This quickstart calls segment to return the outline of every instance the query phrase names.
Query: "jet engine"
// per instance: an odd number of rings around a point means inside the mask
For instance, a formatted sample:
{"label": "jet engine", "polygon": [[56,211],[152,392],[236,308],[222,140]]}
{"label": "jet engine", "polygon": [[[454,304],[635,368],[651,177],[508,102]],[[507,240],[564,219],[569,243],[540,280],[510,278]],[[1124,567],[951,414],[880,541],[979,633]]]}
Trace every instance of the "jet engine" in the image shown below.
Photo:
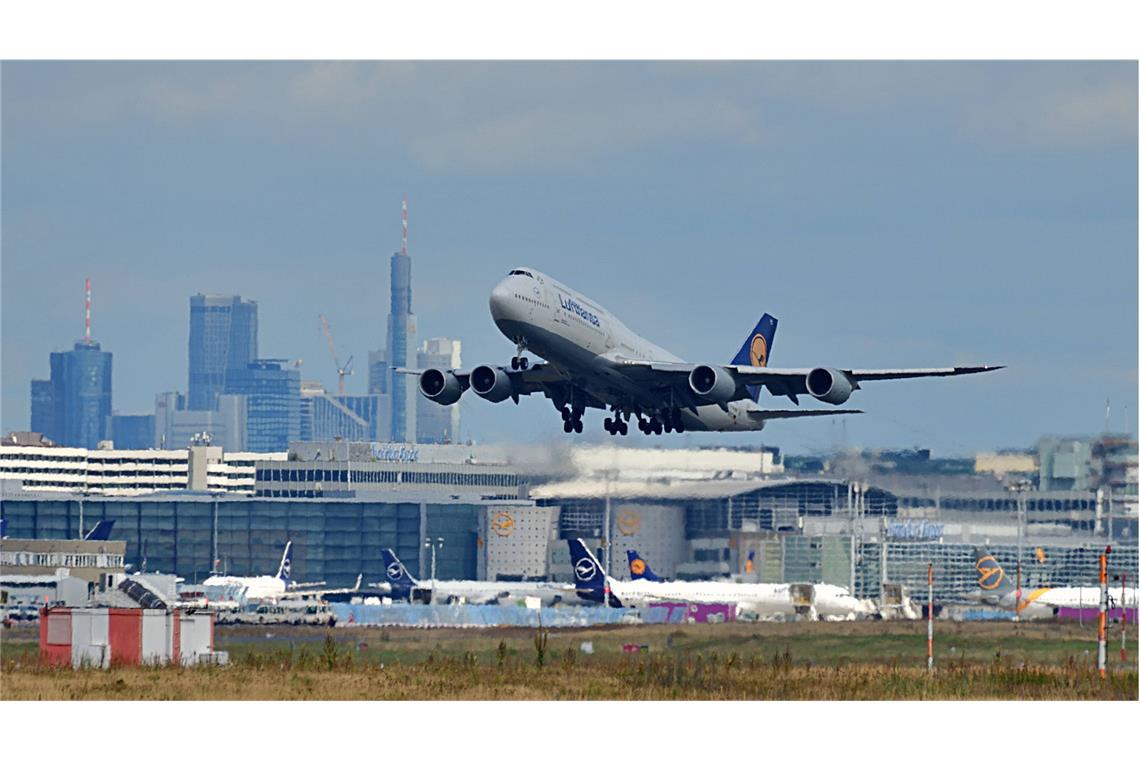
{"label": "jet engine", "polygon": [[690,372],[689,379],[689,384],[694,393],[701,397],[717,403],[722,403],[732,400],[736,394],[737,388],[736,382],[730,373],[721,367],[708,365],[699,365]]}
{"label": "jet engine", "polygon": [[830,368],[814,368],[807,374],[806,385],[808,392],[818,400],[835,405],[842,404],[849,398],[855,387],[844,372]]}
{"label": "jet engine", "polygon": [[470,375],[470,385],[477,395],[492,402],[498,403],[510,397],[512,392],[511,380],[503,368],[486,365],[481,365],[473,370]]}
{"label": "jet engine", "polygon": [[461,380],[451,371],[444,371],[433,368],[427,370],[420,375],[419,386],[423,396],[441,405],[449,405],[457,402],[465,389]]}

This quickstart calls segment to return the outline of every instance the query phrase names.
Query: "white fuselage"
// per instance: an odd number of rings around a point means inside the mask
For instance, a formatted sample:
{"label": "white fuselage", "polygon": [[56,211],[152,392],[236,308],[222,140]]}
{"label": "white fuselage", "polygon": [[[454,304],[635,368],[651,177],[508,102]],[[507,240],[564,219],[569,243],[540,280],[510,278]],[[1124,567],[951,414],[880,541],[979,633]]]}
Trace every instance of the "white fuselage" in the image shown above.
{"label": "white fuselage", "polygon": [[212,576],[203,582],[203,586],[234,586],[247,601],[278,598],[287,591],[285,580],[272,576],[237,577],[233,576]]}
{"label": "white fuselage", "polygon": [[644,579],[621,581],[610,578],[609,582],[611,593],[627,606],[637,607],[653,602],[680,602],[714,604],[734,604],[738,609],[761,615],[790,615],[809,607],[821,618],[848,618],[872,614],[876,609],[873,601],[856,599],[844,588],[828,584],[811,584],[812,595],[799,599],[792,584],[758,583],[741,583],[721,581],[651,581]]}
{"label": "white fuselage", "polygon": [[[548,606],[556,603],[579,604],[583,601],[578,598],[574,585],[548,582],[528,582],[441,580],[435,580],[433,595],[436,601],[442,602],[462,599],[469,603],[482,604],[508,600],[521,600],[527,597],[536,597],[541,599],[543,604]],[[433,590],[432,580],[418,580],[417,587],[421,590]]]}
{"label": "white fuselage", "polygon": [[[1022,588],[1020,605],[1016,598],[1016,592],[1007,593],[997,601],[997,606],[1016,611],[1023,617],[1050,617],[1057,608],[1098,608],[1100,603],[1100,587],[1064,587],[1033,589]],[[1132,608],[1137,607],[1137,597],[1135,588],[1125,588],[1122,601],[1120,586],[1114,588],[1109,586],[1109,608],[1121,607]]]}
{"label": "white fuselage", "polygon": [[[567,376],[578,387],[604,403],[640,407],[650,411],[672,404],[658,390],[645,387],[622,370],[621,359],[679,362],[683,360],[632,331],[600,305],[550,277],[531,268],[503,279],[493,290],[490,299],[490,311],[497,326],[506,337],[544,359]],[[747,411],[761,408],[751,400],[728,402],[723,409],[717,405],[703,405],[694,409],[682,407],[682,418],[686,429],[715,431],[760,430],[764,420],[750,418]]]}

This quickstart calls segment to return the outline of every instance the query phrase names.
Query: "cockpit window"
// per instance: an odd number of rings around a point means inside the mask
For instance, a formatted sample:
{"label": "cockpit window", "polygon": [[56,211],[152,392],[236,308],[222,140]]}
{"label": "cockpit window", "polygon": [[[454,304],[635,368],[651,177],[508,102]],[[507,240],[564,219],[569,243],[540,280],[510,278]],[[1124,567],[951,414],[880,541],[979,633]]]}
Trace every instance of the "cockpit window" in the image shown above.
{"label": "cockpit window", "polygon": [[508,276],[517,275],[521,275],[533,278],[533,276],[530,272],[519,269],[511,270],[508,274]]}

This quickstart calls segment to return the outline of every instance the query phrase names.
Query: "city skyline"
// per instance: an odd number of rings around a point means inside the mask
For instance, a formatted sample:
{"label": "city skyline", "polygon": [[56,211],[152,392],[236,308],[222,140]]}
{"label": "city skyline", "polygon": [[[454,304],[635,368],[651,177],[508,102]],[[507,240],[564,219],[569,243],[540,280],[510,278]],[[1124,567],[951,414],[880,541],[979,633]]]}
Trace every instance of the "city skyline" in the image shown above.
{"label": "city skyline", "polygon": [[[385,347],[387,257],[399,246],[399,198],[409,198],[418,336],[460,339],[466,364],[505,363],[514,352],[492,325],[485,303],[490,288],[512,265],[536,266],[590,295],[643,335],[692,360],[725,361],[761,311],[781,318],[772,366],[936,366],[974,361],[1010,365],[992,377],[906,383],[866,391],[853,404],[869,413],[853,420],[774,423],[758,435],[694,435],[692,445],[774,445],[792,453],[842,443],[875,447],[928,446],[942,453],[1024,446],[1047,434],[1099,433],[1110,398],[1114,430],[1136,431],[1136,184],[1136,68],[1121,64],[756,64],[5,64],[3,72],[5,255],[3,265],[3,428],[27,429],[29,380],[46,376],[46,356],[79,333],[83,275],[94,279],[94,331],[115,358],[114,411],[150,414],[155,393],[182,387],[186,377],[184,299],[195,292],[240,293],[260,304],[262,355],[302,358],[302,376],[333,388],[336,375],[316,323],[318,312],[330,316],[343,355]],[[463,439],[545,441],[561,438],[556,411],[543,399],[498,406],[464,397]],[[396,128],[384,119],[414,86],[444,101],[411,103],[407,126]],[[365,393],[366,377],[348,377],[347,393]],[[489,102],[474,103],[464,92],[494,93]],[[600,416],[586,427],[601,435]]]}

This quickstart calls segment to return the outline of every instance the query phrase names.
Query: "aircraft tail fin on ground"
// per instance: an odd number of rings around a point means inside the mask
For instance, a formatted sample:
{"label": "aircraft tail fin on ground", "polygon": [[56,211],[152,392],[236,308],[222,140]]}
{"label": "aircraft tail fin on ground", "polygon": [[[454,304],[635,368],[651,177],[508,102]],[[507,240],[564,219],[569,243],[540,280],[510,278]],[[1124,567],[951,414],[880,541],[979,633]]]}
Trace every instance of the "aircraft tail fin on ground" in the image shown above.
{"label": "aircraft tail fin on ground", "polygon": [[1015,591],[1015,586],[994,556],[986,549],[978,546],[975,550],[975,567],[977,571],[977,583],[984,592],[1003,595]]}
{"label": "aircraft tail fin on ground", "polygon": [[636,550],[627,550],[627,555],[631,576],[634,580],[643,579],[655,582],[662,582],[661,578],[655,574],[648,564],[639,554]]}
{"label": "aircraft tail fin on ground", "polygon": [[603,568],[581,539],[568,539],[575,584],[579,596],[595,601],[603,601],[604,597],[606,580]]}
{"label": "aircraft tail fin on ground", "polygon": [[287,541],[283,554],[277,575],[276,577],[285,582],[287,586],[291,583],[292,579],[293,546],[292,541]]}
{"label": "aircraft tail fin on ground", "polygon": [[7,519],[0,519],[0,538],[7,538]]}
{"label": "aircraft tail fin on ground", "polygon": [[[743,365],[759,367],[766,367],[773,347],[778,320],[768,313],[764,313],[735,356],[732,361],[732,365]],[[758,398],[761,387],[760,385],[749,386],[749,394],[755,402]]]}
{"label": "aircraft tail fin on ground", "polygon": [[105,541],[110,539],[111,530],[114,524],[115,520],[101,520],[84,536],[84,540],[97,541]]}
{"label": "aircraft tail fin on ground", "polygon": [[393,550],[389,548],[382,550],[382,553],[387,581],[391,586],[393,593],[403,596],[412,590],[416,584],[416,580],[408,571],[402,562],[395,554]]}

